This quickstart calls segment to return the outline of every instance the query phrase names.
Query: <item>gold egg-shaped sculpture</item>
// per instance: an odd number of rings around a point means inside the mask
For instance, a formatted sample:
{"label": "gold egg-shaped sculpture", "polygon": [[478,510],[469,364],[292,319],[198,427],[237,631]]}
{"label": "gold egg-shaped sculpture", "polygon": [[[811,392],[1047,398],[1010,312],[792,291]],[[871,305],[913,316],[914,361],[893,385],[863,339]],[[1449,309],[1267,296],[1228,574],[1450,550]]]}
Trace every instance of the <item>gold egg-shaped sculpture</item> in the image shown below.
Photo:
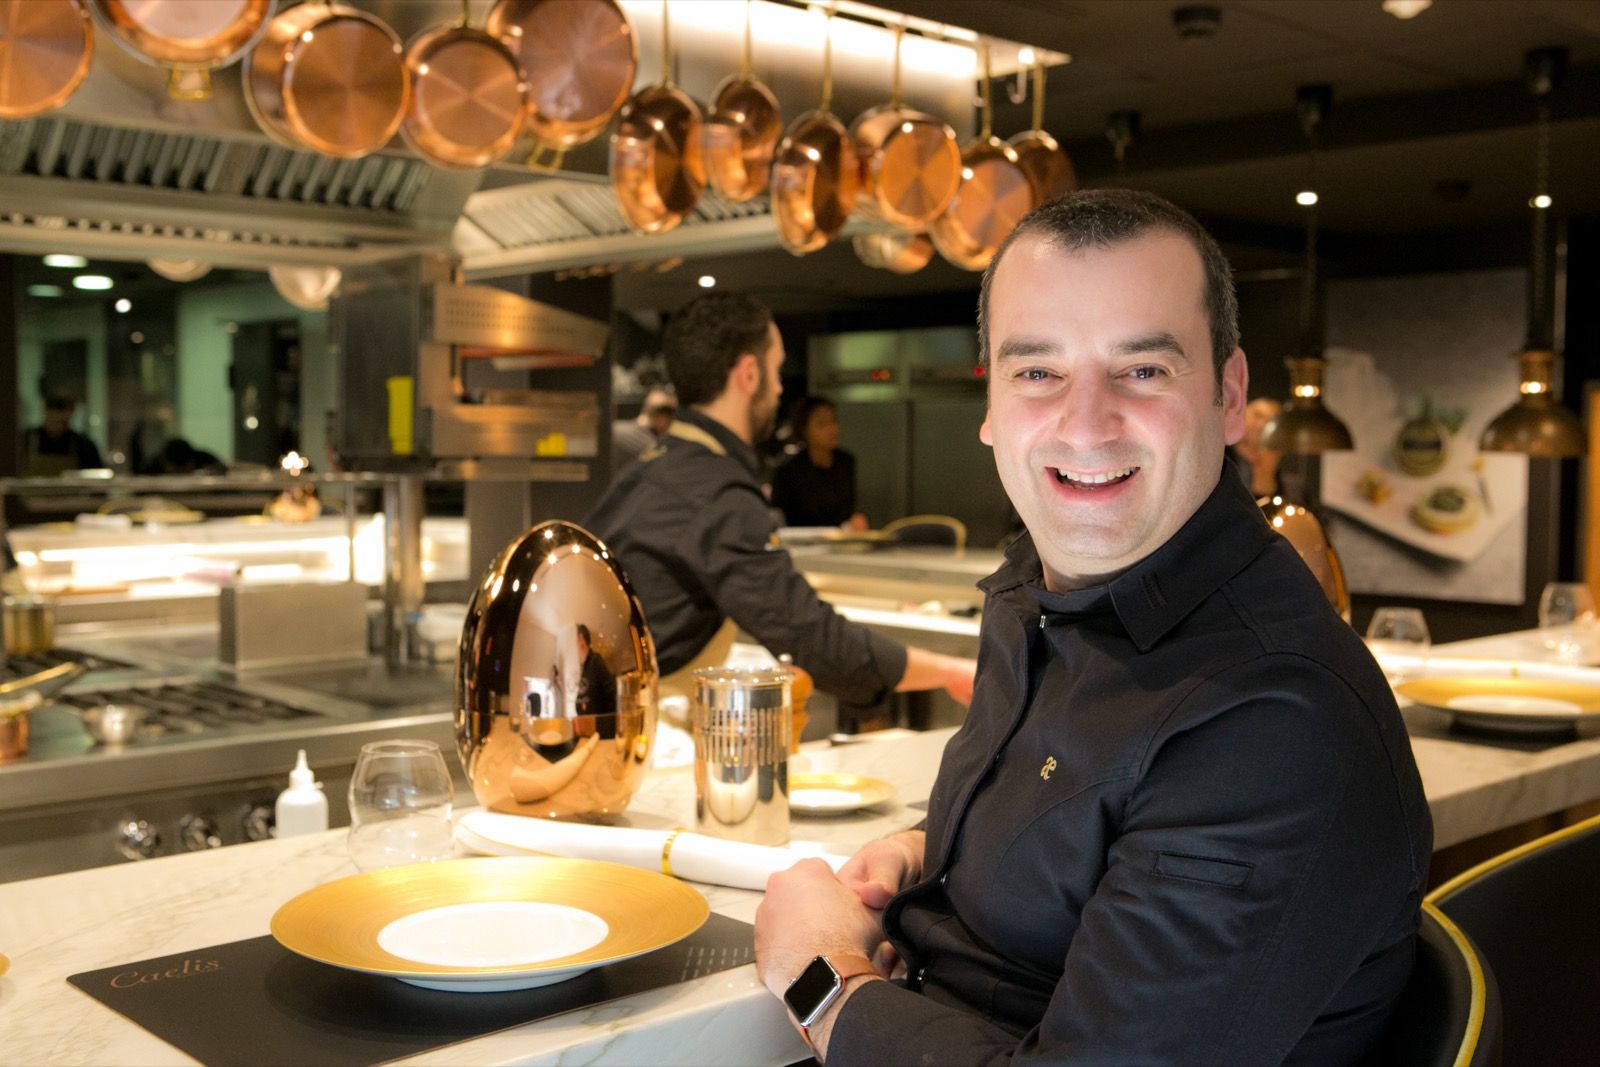
{"label": "gold egg-shaped sculpture", "polygon": [[478,803],[490,811],[552,818],[609,816],[623,811],[644,777],[651,755],[657,718],[658,670],[654,648],[641,605],[620,565],[602,542],[577,525],[553,520],[530,528],[502,552],[474,590],[461,637],[454,693],[455,726],[460,757]]}

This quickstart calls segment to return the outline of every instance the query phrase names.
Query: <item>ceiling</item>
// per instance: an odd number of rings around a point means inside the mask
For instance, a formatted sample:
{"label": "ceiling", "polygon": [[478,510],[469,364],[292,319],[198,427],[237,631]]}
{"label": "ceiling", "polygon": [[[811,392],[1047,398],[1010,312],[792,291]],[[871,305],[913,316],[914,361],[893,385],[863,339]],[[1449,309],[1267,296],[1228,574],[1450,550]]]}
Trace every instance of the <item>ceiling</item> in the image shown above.
{"label": "ceiling", "polygon": [[[1135,0],[889,0],[889,7],[1069,54],[1072,63],[1048,72],[1044,124],[1072,154],[1084,185],[1125,185],[1158,191],[1193,211],[1221,234],[1239,269],[1293,265],[1305,218],[1292,196],[1307,182],[1307,144],[1295,114],[1295,91],[1306,83],[1331,84],[1335,104],[1321,132],[1318,162],[1319,222],[1334,249],[1340,238],[1427,241],[1440,233],[1512,228],[1525,224],[1533,184],[1536,104],[1523,83],[1524,52],[1548,44],[1568,47],[1571,64],[1564,87],[1552,98],[1551,189],[1559,214],[1600,216],[1600,185],[1591,176],[1600,165],[1600,0],[1440,0],[1409,21],[1386,14],[1378,0],[1212,0],[1221,16],[1212,37],[1183,40],[1173,26],[1177,2]],[[799,260],[777,251],[690,261],[675,270],[618,275],[619,298],[635,306],[671,307],[695,294],[698,275],[713,272],[722,284],[759,288],[777,305],[795,310],[856,304],[881,295],[972,288],[977,278],[937,262],[916,276],[900,277],[860,266],[838,242],[825,251]],[[1011,80],[996,88],[995,130],[1003,137],[1031,125],[1032,101],[1010,102]],[[1109,113],[1138,110],[1142,128],[1119,167],[1104,132]]]}

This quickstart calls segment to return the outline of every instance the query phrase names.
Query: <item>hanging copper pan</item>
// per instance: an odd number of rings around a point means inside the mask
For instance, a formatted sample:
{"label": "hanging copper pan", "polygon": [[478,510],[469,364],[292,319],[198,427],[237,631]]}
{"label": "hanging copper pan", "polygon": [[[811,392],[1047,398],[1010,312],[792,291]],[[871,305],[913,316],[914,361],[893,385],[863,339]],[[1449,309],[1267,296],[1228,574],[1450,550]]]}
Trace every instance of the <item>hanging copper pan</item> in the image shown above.
{"label": "hanging copper pan", "polygon": [[705,157],[708,181],[719,194],[734,202],[748,201],[767,189],[772,160],[783,133],[781,113],[776,97],[753,73],[751,33],[751,0],[747,0],[744,48],[740,72],[724,81],[716,90],[705,123]]}
{"label": "hanging copper pan", "polygon": [[913,229],[923,229],[945,210],[956,194],[961,178],[961,152],[955,135],[948,125],[929,115],[901,106],[900,53],[903,28],[897,26],[891,101],[860,114],[850,128],[860,165],[861,180],[856,207],[865,214]]}
{"label": "hanging copper pan", "polygon": [[844,226],[856,201],[859,184],[859,162],[850,133],[829,109],[831,102],[831,10],[829,11],[829,35],[825,38],[822,100],[818,108],[801,116],[789,128],[773,162],[771,185],[771,207],[782,244],[793,254],[799,255],[820,249]]}
{"label": "hanging copper pan", "polygon": [[666,3],[662,6],[663,80],[635,94],[624,106],[610,144],[610,172],[614,193],[627,223],[641,234],[663,233],[676,227],[696,204],[706,182],[702,148],[702,117],[694,101],[670,82],[670,39]]}
{"label": "hanging copper pan", "polygon": [[1033,187],[1011,147],[992,135],[992,114],[988,55],[985,49],[983,91],[983,122],[979,137],[964,147],[962,154],[962,183],[951,205],[931,226],[929,232],[937,251],[951,263],[966,270],[984,270],[1007,235],[1033,207]]}
{"label": "hanging copper pan", "polygon": [[1075,169],[1069,157],[1052,135],[1043,129],[1043,111],[1046,69],[1041,61],[1035,64],[1033,75],[1033,115],[1032,128],[1015,135],[1007,141],[1018,157],[1018,163],[1031,182],[1034,207],[1078,188]]}
{"label": "hanging copper pan", "polygon": [[633,30],[617,0],[500,0],[489,13],[485,31],[503,41],[519,59],[528,82],[527,130],[533,134],[542,149],[554,149],[558,156],[568,148],[591,140],[603,131],[632,92],[637,69],[637,45]]}
{"label": "hanging copper pan", "polygon": [[522,131],[526,107],[526,84],[517,58],[498,38],[469,25],[465,0],[461,21],[422,32],[408,44],[404,58],[410,81],[411,102],[401,128],[402,135],[420,155],[444,167],[481,168],[506,156]]}
{"label": "hanging copper pan", "polygon": [[22,119],[41,114],[61,105],[75,92],[90,69],[93,52],[93,30],[87,13],[77,0],[0,0],[0,119]]}
{"label": "hanging copper pan", "polygon": [[236,61],[260,36],[272,16],[277,0],[94,0],[103,23],[115,40],[135,56],[169,69],[168,94],[175,100],[201,100],[211,97],[211,71]]}
{"label": "hanging copper pan", "polygon": [[245,100],[259,126],[280,143],[346,159],[367,155],[386,144],[399,129],[409,105],[409,86],[402,43],[392,29],[375,17],[347,5],[312,0],[274,17],[245,68]]}
{"label": "hanging copper pan", "polygon": [[934,251],[933,244],[926,234],[899,230],[857,235],[853,240],[853,247],[858,258],[866,265],[900,274],[910,274],[919,271],[931,261]]}

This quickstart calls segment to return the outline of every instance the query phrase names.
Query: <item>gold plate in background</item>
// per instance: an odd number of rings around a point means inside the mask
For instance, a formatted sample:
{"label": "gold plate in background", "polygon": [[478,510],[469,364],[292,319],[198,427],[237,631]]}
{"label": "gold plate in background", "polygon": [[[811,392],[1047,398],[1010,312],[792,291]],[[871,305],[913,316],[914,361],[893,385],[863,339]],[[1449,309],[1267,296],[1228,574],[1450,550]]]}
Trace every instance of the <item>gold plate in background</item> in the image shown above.
{"label": "gold plate in background", "polygon": [[[312,960],[347,969],[388,976],[431,988],[467,991],[498,991],[552,983],[597,967],[659,949],[690,935],[703,924],[710,910],[704,896],[685,883],[655,872],[590,860],[537,857],[463,859],[391,868],[345,878],[312,889],[285,903],[271,919],[271,933],[287,949]],[[379,945],[379,935],[396,920],[457,904],[532,902],[576,909],[601,918],[608,928],[603,940],[580,952],[537,962],[480,967],[425,963],[390,954]]]}
{"label": "gold plate in background", "polygon": [[[802,814],[835,814],[849,812],[893,799],[897,789],[891,784],[880,779],[848,773],[793,772],[787,777],[791,809]],[[824,791],[839,795],[806,799],[806,791]]]}
{"label": "gold plate in background", "polygon": [[1497,676],[1493,677],[1446,677],[1415,679],[1399,683],[1395,688],[1398,694],[1418,703],[1454,715],[1458,720],[1491,729],[1510,730],[1545,730],[1571,727],[1583,716],[1600,712],[1600,687],[1573,683]]}
{"label": "gold plate in background", "polygon": [[0,976],[2,976],[9,970],[9,959],[4,955],[0,953]]}

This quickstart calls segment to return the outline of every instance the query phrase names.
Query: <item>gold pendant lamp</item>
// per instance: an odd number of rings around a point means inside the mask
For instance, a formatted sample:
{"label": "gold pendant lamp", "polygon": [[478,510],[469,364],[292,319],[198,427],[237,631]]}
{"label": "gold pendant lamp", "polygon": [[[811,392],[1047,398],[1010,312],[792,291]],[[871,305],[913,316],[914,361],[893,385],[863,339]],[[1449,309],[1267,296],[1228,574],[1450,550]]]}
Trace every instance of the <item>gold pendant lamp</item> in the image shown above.
{"label": "gold pendant lamp", "polygon": [[1535,194],[1529,201],[1532,217],[1532,247],[1528,291],[1529,318],[1527,342],[1517,357],[1520,372],[1519,399],[1487,425],[1480,442],[1481,450],[1523,453],[1540,458],[1562,458],[1580,455],[1586,445],[1580,419],[1556,399],[1554,389],[1555,353],[1551,286],[1548,275],[1548,230],[1552,200],[1548,193],[1550,96],[1562,79],[1568,62],[1566,48],[1540,48],[1527,53],[1525,64],[1528,85],[1538,102]]}
{"label": "gold pendant lamp", "polygon": [[1325,367],[1317,262],[1317,219],[1316,164],[1317,130],[1331,106],[1332,90],[1328,85],[1303,86],[1297,93],[1297,111],[1308,142],[1308,183],[1306,189],[1297,194],[1297,201],[1307,212],[1304,276],[1300,312],[1300,354],[1285,360],[1291,383],[1290,394],[1277,416],[1262,429],[1261,447],[1288,455],[1307,455],[1353,448],[1353,441],[1346,425],[1322,404],[1322,378]]}

